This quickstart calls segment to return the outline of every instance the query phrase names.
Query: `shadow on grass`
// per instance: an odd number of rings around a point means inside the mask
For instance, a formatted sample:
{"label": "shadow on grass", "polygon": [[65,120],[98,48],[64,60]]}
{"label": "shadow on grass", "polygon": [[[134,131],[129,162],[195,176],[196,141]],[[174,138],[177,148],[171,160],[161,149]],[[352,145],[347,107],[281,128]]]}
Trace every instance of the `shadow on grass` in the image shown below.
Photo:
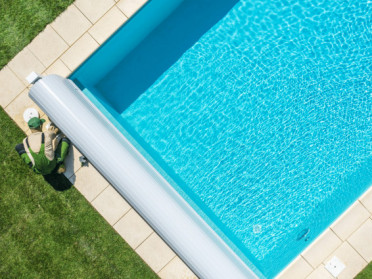
{"label": "shadow on grass", "polygon": [[51,185],[56,191],[63,191],[67,190],[71,188],[73,184],[62,174],[53,173],[48,175],[43,176],[45,181]]}

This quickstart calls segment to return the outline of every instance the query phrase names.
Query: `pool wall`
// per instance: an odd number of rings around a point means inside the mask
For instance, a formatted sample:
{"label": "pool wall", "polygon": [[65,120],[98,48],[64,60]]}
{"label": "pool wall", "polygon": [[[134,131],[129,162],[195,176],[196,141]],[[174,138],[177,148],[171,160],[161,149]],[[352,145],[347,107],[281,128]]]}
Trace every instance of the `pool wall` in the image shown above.
{"label": "pool wall", "polygon": [[[90,62],[82,64],[75,72],[80,72],[79,81],[85,85],[94,84],[108,73],[117,62],[122,60],[126,56],[153,30],[177,8],[183,0],[150,0],[118,30],[121,34],[122,40],[119,40],[117,36],[112,36],[104,43],[106,50],[104,51],[110,55],[102,55],[102,48],[98,49],[89,59]],[[93,65],[100,65],[100,69],[98,72]],[[126,44],[121,44],[123,39]]]}
{"label": "pool wall", "polygon": [[31,89],[29,96],[71,140],[74,144],[119,192],[145,219],[199,277],[204,278],[258,278],[256,274],[244,263],[172,187],[91,102],[73,82],[56,75],[49,75],[37,81]]}

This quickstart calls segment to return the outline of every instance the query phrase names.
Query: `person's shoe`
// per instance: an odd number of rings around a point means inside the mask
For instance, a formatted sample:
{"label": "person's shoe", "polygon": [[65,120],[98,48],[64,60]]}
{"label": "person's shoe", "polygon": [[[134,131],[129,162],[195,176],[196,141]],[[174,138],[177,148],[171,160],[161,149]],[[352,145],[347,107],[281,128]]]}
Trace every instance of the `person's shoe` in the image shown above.
{"label": "person's shoe", "polygon": [[61,174],[65,172],[66,170],[65,165],[63,164],[61,164],[58,169],[57,172],[59,174]]}

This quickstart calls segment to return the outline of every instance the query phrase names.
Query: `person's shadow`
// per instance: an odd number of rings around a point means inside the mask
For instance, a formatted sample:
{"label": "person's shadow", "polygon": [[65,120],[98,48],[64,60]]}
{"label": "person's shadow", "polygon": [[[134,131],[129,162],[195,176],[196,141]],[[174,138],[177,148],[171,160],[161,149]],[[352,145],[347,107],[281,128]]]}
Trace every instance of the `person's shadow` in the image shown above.
{"label": "person's shadow", "polygon": [[46,182],[50,184],[56,191],[63,191],[67,190],[71,188],[73,184],[62,174],[59,174],[55,172],[54,173],[47,175],[45,175],[43,176]]}

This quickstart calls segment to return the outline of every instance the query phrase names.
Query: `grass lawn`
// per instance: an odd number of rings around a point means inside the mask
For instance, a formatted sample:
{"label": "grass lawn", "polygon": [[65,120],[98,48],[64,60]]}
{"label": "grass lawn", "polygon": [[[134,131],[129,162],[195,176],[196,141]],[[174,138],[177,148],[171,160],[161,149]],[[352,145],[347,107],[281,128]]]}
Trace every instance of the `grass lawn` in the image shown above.
{"label": "grass lawn", "polygon": [[72,0],[0,0],[0,69],[4,66],[35,37],[44,29],[46,25],[52,21],[74,1]]}
{"label": "grass lawn", "polygon": [[[63,175],[52,175],[45,178],[32,172],[22,161],[13,147],[22,141],[25,135],[0,107],[0,278],[157,278],[157,276],[142,260],[103,219]],[[70,4],[73,0],[0,0],[0,69],[33,39],[38,33]],[[62,189],[66,191],[57,191]]]}

